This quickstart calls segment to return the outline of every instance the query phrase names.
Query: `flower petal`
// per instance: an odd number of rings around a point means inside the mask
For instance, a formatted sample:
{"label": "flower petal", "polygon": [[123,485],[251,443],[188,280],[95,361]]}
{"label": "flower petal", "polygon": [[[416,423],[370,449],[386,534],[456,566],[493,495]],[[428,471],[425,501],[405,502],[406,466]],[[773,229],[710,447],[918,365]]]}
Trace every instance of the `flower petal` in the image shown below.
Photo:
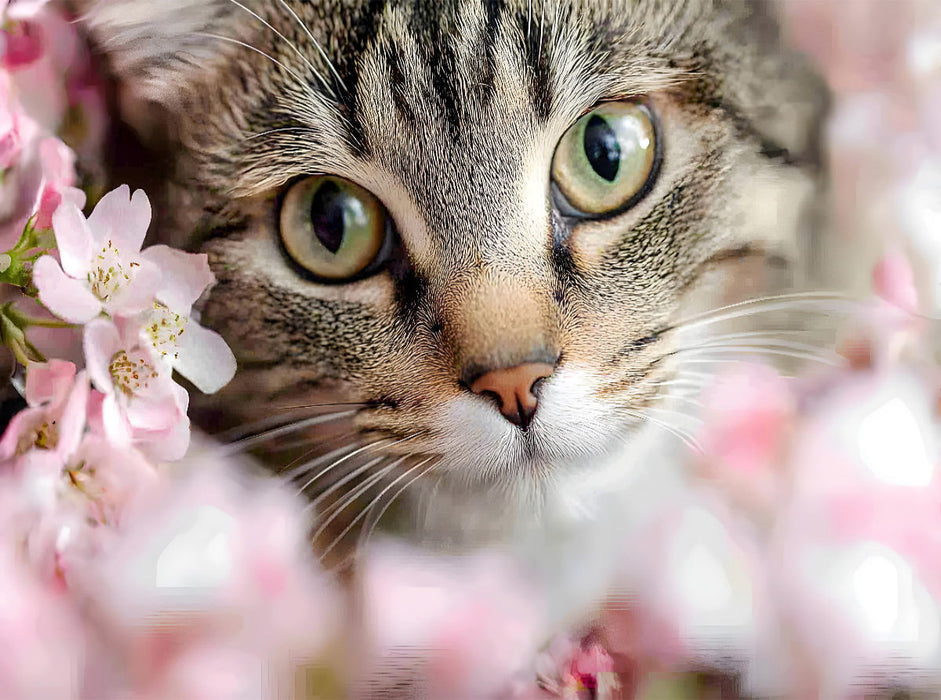
{"label": "flower petal", "polygon": [[83,371],[76,377],[66,403],[58,420],[58,443],[55,449],[63,461],[68,460],[78,447],[85,429],[86,419],[86,412],[90,389],[87,373]]}
{"label": "flower petal", "polygon": [[156,435],[151,439],[139,445],[141,450],[154,461],[176,461],[181,459],[185,456],[189,446],[191,434],[189,417],[185,415],[171,429],[160,434],[158,440]]}
{"label": "flower petal", "polygon": [[70,277],[65,274],[57,261],[52,256],[43,256],[36,261],[33,271],[33,282],[38,291],[39,299],[46,308],[57,316],[71,323],[85,323],[91,320],[101,312],[102,308],[100,301],[87,287],[84,282]]}
{"label": "flower petal", "polygon": [[45,409],[39,408],[28,408],[20,411],[12,417],[0,439],[0,462],[11,459],[16,456],[21,438],[26,432],[31,430],[40,422],[45,414]]}
{"label": "flower petal", "polygon": [[151,207],[146,194],[141,190],[137,190],[131,197],[128,185],[123,185],[103,196],[88,219],[90,228],[103,240],[110,240],[123,256],[137,254],[140,250],[151,220]]}
{"label": "flower petal", "polygon": [[52,224],[56,239],[56,243],[63,269],[69,276],[79,279],[84,279],[90,268],[90,264],[96,245],[93,231],[79,209],[74,202],[68,199],[64,199],[52,215]]}
{"label": "flower petal", "polygon": [[128,316],[133,315],[152,307],[161,278],[161,272],[157,266],[147,261],[142,261],[137,269],[131,282],[117,292],[104,306],[107,313]]}
{"label": "flower petal", "polygon": [[113,381],[110,371],[111,361],[114,355],[122,346],[118,330],[113,323],[105,319],[96,319],[87,324],[84,329],[83,346],[87,371],[95,388],[104,393],[110,395],[114,393]]}
{"label": "flower petal", "polygon": [[[184,414],[174,394],[168,390],[162,389],[144,397],[135,397],[128,402],[126,409],[127,419],[133,430],[158,431],[165,431],[174,427]],[[166,383],[172,383],[167,378]]]}
{"label": "flower petal", "polygon": [[105,434],[108,439],[120,446],[125,446],[130,444],[131,440],[131,428],[126,418],[119,405],[117,397],[113,394],[108,394],[104,399],[102,403],[102,422]]}
{"label": "flower petal", "polygon": [[191,320],[179,336],[178,358],[174,364],[175,369],[204,393],[213,394],[224,386],[233,378],[237,367],[235,357],[223,338],[217,333],[203,327]]}
{"label": "flower petal", "polygon": [[186,253],[163,245],[155,245],[142,252],[141,257],[157,265],[162,272],[163,280],[157,292],[157,299],[176,313],[188,316],[192,306],[207,287],[214,282],[215,278],[209,267],[207,255]]}
{"label": "flower petal", "polygon": [[25,396],[28,404],[33,407],[48,403],[57,404],[64,400],[70,390],[77,371],[76,367],[73,363],[62,360],[53,359],[46,363],[38,363],[30,364],[27,372],[25,386]]}

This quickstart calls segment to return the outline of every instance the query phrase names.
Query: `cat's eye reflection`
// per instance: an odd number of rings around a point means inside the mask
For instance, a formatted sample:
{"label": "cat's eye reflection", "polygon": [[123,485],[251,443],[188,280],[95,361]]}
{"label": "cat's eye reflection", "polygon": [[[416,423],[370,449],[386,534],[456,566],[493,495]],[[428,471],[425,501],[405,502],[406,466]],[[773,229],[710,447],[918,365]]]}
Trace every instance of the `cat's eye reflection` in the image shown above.
{"label": "cat's eye reflection", "polygon": [[553,159],[552,172],[553,181],[566,202],[576,213],[589,216],[598,216],[620,212],[636,202],[648,188],[656,174],[658,138],[654,121],[646,106],[635,102],[611,102],[603,105],[585,115],[569,129],[560,141]]}
{"label": "cat's eye reflection", "polygon": [[321,280],[335,282],[349,280],[366,271],[381,253],[388,233],[387,214],[382,204],[370,193],[351,182],[340,178],[327,176],[312,176],[295,183],[285,195],[280,211],[280,234],[284,248],[293,261]]}

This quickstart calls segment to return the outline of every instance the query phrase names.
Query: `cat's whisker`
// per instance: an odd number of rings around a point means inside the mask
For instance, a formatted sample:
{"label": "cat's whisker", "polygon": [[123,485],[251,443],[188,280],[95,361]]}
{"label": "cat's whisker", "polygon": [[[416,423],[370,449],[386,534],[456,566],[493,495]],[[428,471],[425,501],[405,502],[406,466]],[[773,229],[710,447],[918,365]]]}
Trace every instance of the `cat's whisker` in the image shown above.
{"label": "cat's whisker", "polygon": [[[838,354],[831,350],[816,345],[783,339],[772,336],[757,336],[750,338],[746,338],[742,340],[752,340],[752,343],[739,343],[725,342],[735,338],[711,338],[693,347],[702,349],[715,348],[773,348],[791,350],[816,354],[822,357],[839,358]],[[686,349],[680,347],[681,351]]]}
{"label": "cat's whisker", "polygon": [[311,403],[311,404],[271,408],[273,413],[282,415],[271,415],[263,419],[246,424],[242,424],[215,434],[211,436],[217,443],[228,444],[238,440],[258,435],[262,431],[283,426],[288,418],[284,414],[294,412],[304,415],[311,409],[329,408],[365,407],[365,403]]}
{"label": "cat's whisker", "polygon": [[[408,457],[402,457],[389,463],[367,478],[348,493],[344,498],[333,503],[317,514],[318,521],[332,513],[338,513],[343,511],[351,503],[360,497],[394,468]],[[390,460],[389,456],[384,455],[376,460],[370,461],[370,468],[385,460]],[[319,530],[312,539],[314,541],[322,534]],[[312,503],[308,509],[312,511],[316,505]]]}
{"label": "cat's whisker", "polygon": [[[362,441],[358,440],[345,444],[314,459],[298,464],[322,447],[324,443],[320,443],[304,454],[296,458],[281,468],[277,473],[285,479],[291,481],[324,463],[332,460],[348,451],[356,449],[363,445]],[[359,433],[356,431],[340,436],[345,438],[354,436]]]}
{"label": "cat's whisker", "polygon": [[365,407],[369,404],[365,402],[325,402],[323,403],[317,403],[299,404],[275,407],[271,410],[278,411],[283,411],[298,410],[314,408],[337,407]]}
{"label": "cat's whisker", "polygon": [[289,132],[316,133],[316,130],[306,127],[297,126],[293,127],[284,127],[271,129],[258,133],[247,134],[244,139],[246,141],[252,140],[278,133]]}
{"label": "cat's whisker", "polygon": [[702,402],[696,399],[674,392],[675,393],[666,393],[659,395],[652,400],[655,401],[664,401],[675,400],[687,403],[698,408],[703,408]]}
{"label": "cat's whisker", "polygon": [[[350,492],[343,500],[335,504],[325,511],[321,516],[326,518],[310,538],[315,544],[327,530],[332,523],[348,508],[353,504],[378,482],[392,471],[408,458],[402,457],[384,467],[358,487]],[[345,529],[340,536],[341,539],[350,529]]]}
{"label": "cat's whisker", "polygon": [[[409,488],[420,479],[432,471],[440,462],[443,458],[433,455],[422,460],[404,472],[385,487],[379,493],[321,554],[321,558],[326,556],[360,520],[366,518],[357,543],[356,552],[362,552],[373,532],[384,515],[394,502]],[[415,471],[430,462],[431,464],[397,490],[393,496],[387,501],[379,511],[374,510],[384,496],[399,483]]]}
{"label": "cat's whisker", "polygon": [[199,36],[205,38],[232,43],[255,52],[264,57],[290,74],[301,84],[306,84],[305,80],[300,74],[260,49],[252,45],[232,37],[206,32],[191,32],[191,36]]}
{"label": "cat's whisker", "polygon": [[685,445],[698,454],[704,454],[704,450],[694,436],[682,429],[678,427],[649,415],[647,410],[620,409],[626,414],[648,422],[665,430],[681,440]]}
{"label": "cat's whisker", "polygon": [[[330,71],[332,72],[338,83],[346,92],[348,89],[336,68],[325,52],[321,45],[313,35],[309,27],[305,24],[291,7],[283,0],[279,0],[280,4],[287,10],[298,24],[305,32],[320,54]],[[335,91],[331,91],[335,96]]]}
{"label": "cat's whisker", "polygon": [[[335,460],[319,472],[305,482],[297,491],[299,495],[304,493],[308,488],[318,480],[331,471],[355,456],[371,450],[385,446],[389,443],[389,438],[382,438],[365,444],[349,453]],[[319,458],[315,462],[323,463]]]}
{"label": "cat's whisker", "polygon": [[818,353],[797,351],[770,347],[739,345],[727,345],[729,346],[692,347],[674,351],[669,354],[676,355],[681,353],[688,356],[707,355],[711,354],[716,355],[751,355],[784,357],[796,360],[816,362],[835,367],[845,366],[845,360],[836,355],[832,357]]}
{"label": "cat's whisker", "polygon": [[778,311],[789,311],[807,313],[830,313],[837,312],[852,313],[866,307],[866,303],[841,294],[829,292],[808,292],[768,296],[739,302],[694,315],[673,323],[655,334],[660,335],[670,332],[687,331],[694,328],[750,316]]}
{"label": "cat's whisker", "polygon": [[[308,509],[316,508],[325,499],[330,495],[366,471],[380,461],[386,458],[385,454],[351,471],[345,476],[317,495],[308,505]],[[390,444],[384,447],[389,447],[409,441],[423,435],[427,431],[421,431],[413,434],[396,442]]]}
{"label": "cat's whisker", "polygon": [[351,417],[356,415],[356,410],[343,411],[317,415],[313,417],[292,422],[287,425],[262,432],[218,447],[217,451],[220,457],[229,456],[246,451],[251,448],[285,435],[289,435],[311,427]]}
{"label": "cat's whisker", "polygon": [[329,85],[324,78],[312,63],[300,50],[297,46],[286,37],[276,28],[255,12],[237,0],[228,0],[233,4],[245,11],[278,36],[287,46],[293,50],[308,67],[326,89],[330,89]]}

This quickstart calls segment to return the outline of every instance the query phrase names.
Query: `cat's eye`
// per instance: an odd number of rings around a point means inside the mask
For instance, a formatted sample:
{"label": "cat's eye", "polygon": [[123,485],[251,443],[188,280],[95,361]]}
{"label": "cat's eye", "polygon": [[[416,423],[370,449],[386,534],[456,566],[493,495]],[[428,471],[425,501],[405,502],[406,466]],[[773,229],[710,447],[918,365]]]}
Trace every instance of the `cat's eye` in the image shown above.
{"label": "cat's eye", "polygon": [[351,280],[368,270],[382,253],[389,231],[386,210],[375,196],[352,182],[332,176],[312,176],[295,183],[287,192],[282,202],[280,214],[280,234],[284,248],[293,261],[322,281],[337,282]]}
{"label": "cat's eye", "polygon": [[616,213],[632,206],[649,188],[655,176],[658,148],[656,127],[651,114],[645,105],[635,102],[610,102],[602,105],[580,118],[566,133],[557,146],[552,165],[553,182],[574,214],[594,217]]}

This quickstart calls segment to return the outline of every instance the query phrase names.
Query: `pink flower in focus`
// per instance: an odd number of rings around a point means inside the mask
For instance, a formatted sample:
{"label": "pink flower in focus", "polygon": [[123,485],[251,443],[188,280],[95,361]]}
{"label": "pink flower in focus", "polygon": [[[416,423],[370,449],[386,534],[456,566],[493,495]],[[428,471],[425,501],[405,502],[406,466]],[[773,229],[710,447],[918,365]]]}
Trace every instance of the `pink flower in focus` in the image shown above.
{"label": "pink flower in focus", "polygon": [[139,189],[131,199],[128,186],[122,186],[103,197],[87,221],[75,203],[66,201],[56,210],[53,221],[61,264],[51,256],[42,256],[35,264],[33,278],[40,300],[54,314],[72,323],[86,323],[102,312],[120,315],[133,315],[150,307],[161,279],[161,272],[158,266],[141,255],[140,251],[151,217],[151,208],[146,195]]}
{"label": "pink flower in focus", "polygon": [[33,450],[47,451],[55,455],[57,460],[62,464],[69,458],[78,446],[85,426],[85,409],[89,392],[88,381],[83,371],[76,376],[76,367],[72,363],[59,360],[53,360],[48,363],[30,365],[27,374],[25,394],[28,406],[13,417],[0,440],[0,460],[10,460],[21,457]]}
{"label": "pink flower in focus", "polygon": [[236,361],[227,344],[217,333],[201,326],[190,318],[192,306],[205,290],[215,279],[208,265],[208,257],[204,254],[190,254],[158,244],[144,251],[143,256],[162,271],[162,281],[156,292],[157,301],[150,310],[142,316],[142,342],[149,342],[155,351],[167,364],[189,380],[203,393],[213,393],[229,382],[236,372]]}
{"label": "pink flower in focus", "polygon": [[119,321],[119,325],[106,319],[96,319],[85,325],[84,346],[88,373],[96,389],[104,395],[100,400],[101,424],[106,436],[121,446],[132,442],[155,443],[166,459],[177,459],[184,454],[189,443],[188,396],[186,391],[172,381],[171,372],[148,344],[141,344],[139,327],[131,321]]}

